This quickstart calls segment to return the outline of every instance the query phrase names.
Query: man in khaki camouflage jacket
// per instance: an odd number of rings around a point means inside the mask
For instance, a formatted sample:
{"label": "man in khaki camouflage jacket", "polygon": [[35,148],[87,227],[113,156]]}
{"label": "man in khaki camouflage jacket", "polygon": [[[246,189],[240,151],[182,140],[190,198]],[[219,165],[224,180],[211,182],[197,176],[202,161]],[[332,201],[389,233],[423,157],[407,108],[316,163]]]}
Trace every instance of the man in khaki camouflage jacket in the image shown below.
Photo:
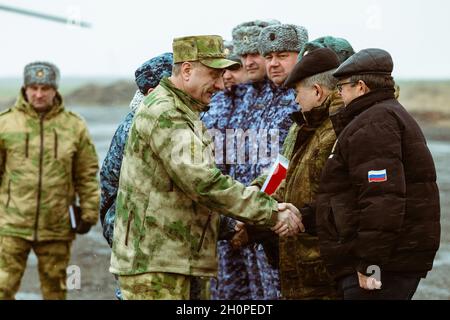
{"label": "man in khaki camouflage jacket", "polygon": [[[44,299],[66,299],[66,269],[69,262],[71,245],[76,233],[85,233],[96,223],[99,203],[99,188],[97,180],[98,162],[96,152],[85,123],[79,116],[65,109],[62,98],[58,92],[59,72],[55,65],[45,62],[36,62],[26,65],[24,72],[24,85],[14,107],[3,112],[0,116],[0,299],[14,299],[24,272],[29,252],[32,248],[38,259],[41,287]],[[69,208],[76,200],[78,194],[81,210],[81,217],[76,226],[70,222]]]}
{"label": "man in khaki camouflage jacket", "polygon": [[270,197],[221,174],[214,164],[212,140],[199,118],[199,113],[205,109],[213,93],[223,88],[222,76],[223,70],[237,63],[225,58],[222,38],[218,36],[193,36],[174,39],[173,46],[174,67],[171,78],[164,78],[152,93],[147,96],[137,111],[125,149],[119,185],[110,272],[118,275],[124,299],[172,299],[207,298],[209,278],[217,275],[217,239],[219,214],[230,216],[261,227],[270,228],[281,236],[294,234],[303,229],[297,209],[290,204],[279,204]]}

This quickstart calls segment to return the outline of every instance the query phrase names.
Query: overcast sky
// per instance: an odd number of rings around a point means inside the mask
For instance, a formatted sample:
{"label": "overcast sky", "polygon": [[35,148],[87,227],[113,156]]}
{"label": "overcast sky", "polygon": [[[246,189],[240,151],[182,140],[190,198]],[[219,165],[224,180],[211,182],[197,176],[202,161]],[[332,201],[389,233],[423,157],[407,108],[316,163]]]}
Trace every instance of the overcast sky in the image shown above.
{"label": "overcast sky", "polygon": [[356,51],[370,47],[378,47],[388,50],[394,58],[394,77],[401,79],[419,79],[442,78],[450,79],[450,44],[448,40],[450,29],[450,2],[443,0],[287,0],[229,0],[225,1],[209,0],[160,0],[156,1],[132,0],[123,1],[89,0],[0,0],[0,5],[13,6],[60,16],[68,16],[86,21],[94,26],[89,30],[0,11],[0,77],[20,77],[24,66],[28,62],[41,59],[54,62],[60,67],[62,76],[107,76],[132,78],[136,68],[144,61],[163,52],[171,51],[172,38],[180,36],[207,34],[216,34],[231,40],[231,29],[239,23],[256,19],[276,19],[282,22],[303,25],[308,29],[310,40],[327,35],[343,37],[350,41]]}

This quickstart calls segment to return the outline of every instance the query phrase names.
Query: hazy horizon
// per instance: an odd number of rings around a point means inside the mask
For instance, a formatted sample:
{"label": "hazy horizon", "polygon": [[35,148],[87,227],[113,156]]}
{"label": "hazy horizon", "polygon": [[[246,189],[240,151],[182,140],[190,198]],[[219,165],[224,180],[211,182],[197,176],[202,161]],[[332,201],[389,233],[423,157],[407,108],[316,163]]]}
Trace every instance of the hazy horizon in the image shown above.
{"label": "hazy horizon", "polygon": [[343,37],[350,41],[356,51],[369,47],[378,47],[388,50],[394,58],[394,77],[398,79],[450,79],[450,65],[447,61],[450,44],[443,36],[450,28],[450,22],[447,15],[450,10],[450,2],[442,0],[413,0],[409,1],[369,0],[321,1],[319,5],[315,2],[292,0],[279,2],[252,0],[243,1],[229,0],[219,6],[205,0],[159,2],[131,0],[125,2],[74,0],[37,0],[33,1],[19,0],[0,0],[0,4],[86,21],[93,25],[90,30],[0,11],[0,33],[2,41],[2,49],[0,63],[0,78],[21,76],[24,65],[35,60],[53,61],[61,70],[62,77],[95,77],[132,78],[135,70],[141,63],[154,56],[171,50],[171,44],[174,37],[203,34],[218,34],[227,39],[231,39],[231,29],[240,23],[257,19],[276,19],[284,23],[292,23],[305,26],[308,30],[310,40],[327,35]]}

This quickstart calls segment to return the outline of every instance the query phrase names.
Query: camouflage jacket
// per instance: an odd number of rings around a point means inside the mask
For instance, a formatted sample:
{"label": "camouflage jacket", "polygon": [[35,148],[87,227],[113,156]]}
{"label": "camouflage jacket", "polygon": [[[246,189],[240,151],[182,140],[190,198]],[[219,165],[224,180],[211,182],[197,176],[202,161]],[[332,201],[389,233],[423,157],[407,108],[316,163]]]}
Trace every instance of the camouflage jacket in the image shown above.
{"label": "camouflage jacket", "polygon": [[215,276],[217,272],[217,237],[219,218],[217,213],[229,215],[250,223],[269,227],[274,225],[278,203],[264,193],[251,191],[229,177],[221,174],[214,164],[212,141],[199,117],[200,111],[206,107],[173,86],[168,78],[164,78],[153,92],[147,96],[135,116],[125,149],[116,204],[116,217],[110,271],[115,274],[128,275],[150,272],[164,272],[200,276]]}
{"label": "camouflage jacket", "polygon": [[[301,210],[307,232],[288,238],[280,238],[279,243],[281,292],[284,299],[331,299],[337,297],[334,282],[328,273],[320,255],[318,239],[315,230],[315,219],[306,215],[305,211],[301,209],[315,202],[316,194],[318,190],[322,170],[330,154],[336,140],[336,136],[329,115],[329,110],[337,105],[343,106],[341,99],[334,93],[325,101],[323,105],[303,114],[299,112],[292,115],[296,120],[290,134],[295,135],[295,139],[288,138],[285,143],[285,154],[290,160],[286,179],[277,191],[274,196],[285,202],[292,203]],[[309,213],[315,216],[315,211]]]}
{"label": "camouflage jacket", "polygon": [[[103,229],[103,235],[111,247],[112,244],[115,216],[116,200],[119,183],[120,172],[125,145],[128,137],[128,133],[132,123],[137,108],[145,97],[138,89],[130,104],[131,111],[128,113],[123,121],[118,127],[112,139],[111,144],[100,171],[101,198],[100,205],[100,219]],[[225,219],[225,216],[221,216],[220,224],[219,239],[229,239],[234,233],[235,224],[233,219]]]}
{"label": "camouflage jacket", "polygon": [[14,107],[2,113],[0,117],[0,223],[0,235],[20,237],[29,240],[45,241],[50,240],[68,240],[74,238],[69,217],[69,206],[74,202],[76,193],[79,197],[83,220],[92,224],[96,224],[99,201],[99,188],[97,179],[98,161],[96,152],[85,123],[79,116],[65,109],[60,94],[56,98],[58,102],[49,112],[39,115],[30,104],[26,102],[22,92]]}

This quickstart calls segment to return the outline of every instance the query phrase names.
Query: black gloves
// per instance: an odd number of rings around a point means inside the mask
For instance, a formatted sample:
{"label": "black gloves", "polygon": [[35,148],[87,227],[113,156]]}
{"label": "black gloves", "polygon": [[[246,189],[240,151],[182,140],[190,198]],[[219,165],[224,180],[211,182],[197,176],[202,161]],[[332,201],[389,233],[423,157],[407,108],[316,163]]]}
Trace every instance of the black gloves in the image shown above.
{"label": "black gloves", "polygon": [[[86,234],[91,229],[92,225],[89,223],[85,221],[83,221],[81,217],[82,213],[81,207],[80,207],[76,205],[72,205],[70,209],[70,213],[71,217],[70,217],[72,225],[72,230],[78,234]],[[73,227],[73,223],[75,223],[76,227],[74,229]]]}
{"label": "black gloves", "polygon": [[76,231],[77,234],[86,234],[90,230],[92,226],[91,224],[86,222],[81,219],[80,220],[75,231]]}

